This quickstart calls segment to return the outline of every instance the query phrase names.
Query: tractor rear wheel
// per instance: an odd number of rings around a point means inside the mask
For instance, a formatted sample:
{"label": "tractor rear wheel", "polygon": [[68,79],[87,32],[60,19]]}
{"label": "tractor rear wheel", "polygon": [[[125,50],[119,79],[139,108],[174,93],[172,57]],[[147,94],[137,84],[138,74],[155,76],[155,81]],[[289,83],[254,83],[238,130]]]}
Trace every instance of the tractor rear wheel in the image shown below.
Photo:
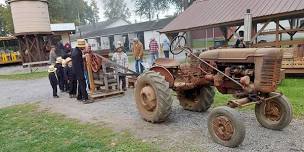
{"label": "tractor rear wheel", "polygon": [[[292,107],[287,98],[283,95],[278,97],[277,97],[259,104],[256,104],[255,108],[255,112],[257,120],[262,126],[269,129],[278,130],[284,129],[285,127],[289,125],[292,119]],[[270,97],[277,95],[278,94],[272,93],[269,94]]]}
{"label": "tractor rear wheel", "polygon": [[242,143],[245,137],[246,132],[245,129],[242,118],[239,113],[239,112],[234,109],[230,108],[231,107],[221,106],[223,107],[218,107],[212,110],[209,116],[208,121],[208,129],[210,134],[212,138],[215,142],[224,146],[232,148],[236,147]]}
{"label": "tractor rear wheel", "polygon": [[209,86],[205,86],[199,89],[197,88],[189,90],[181,91],[177,92],[177,97],[180,102],[180,105],[186,110],[198,112],[204,112],[206,111],[210,108],[214,101],[215,92],[213,87]]}
{"label": "tractor rear wheel", "polygon": [[153,71],[149,71],[144,73],[140,76],[138,78],[135,85],[135,89],[134,93],[137,106],[138,109],[140,114],[144,120],[154,123],[157,123],[165,121],[169,115],[171,111],[171,107],[173,101],[171,93],[172,92],[167,81],[165,81],[165,78],[158,73],[157,73]]}

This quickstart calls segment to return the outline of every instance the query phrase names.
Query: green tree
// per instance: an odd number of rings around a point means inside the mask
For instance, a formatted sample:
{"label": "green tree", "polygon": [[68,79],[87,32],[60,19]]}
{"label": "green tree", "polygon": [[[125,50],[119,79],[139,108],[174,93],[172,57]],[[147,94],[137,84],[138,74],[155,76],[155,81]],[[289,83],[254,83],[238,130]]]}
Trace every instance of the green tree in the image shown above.
{"label": "green tree", "polygon": [[126,4],[124,0],[103,0],[104,6],[104,11],[105,9],[104,16],[108,19],[117,19],[122,18],[127,19],[129,18],[131,14],[129,9]]}
{"label": "green tree", "polygon": [[10,34],[12,34],[14,30],[12,18],[11,11],[9,5],[1,5],[0,3],[0,35],[4,36]]}
{"label": "green tree", "polygon": [[[98,15],[98,10],[97,5],[95,0],[95,5],[93,1],[90,6],[86,1],[82,0],[49,0],[49,11],[51,23],[62,23],[73,22],[77,25],[90,23],[94,23],[99,20]],[[10,8],[8,4],[4,5],[0,5],[0,35],[4,35],[13,34],[13,30],[14,32],[12,17]]]}
{"label": "green tree", "polygon": [[99,8],[98,8],[96,0],[91,0],[91,4],[90,5],[92,9],[93,13],[94,23],[97,23],[98,22],[100,18],[99,17]]}
{"label": "green tree", "polygon": [[138,15],[143,16],[150,20],[151,20],[157,16],[161,13],[166,10],[171,6],[175,6],[176,8],[176,12],[180,12],[185,9],[192,4],[194,0],[135,0],[135,3],[137,7],[136,12]]}
{"label": "green tree", "polygon": [[138,15],[143,16],[150,20],[151,20],[157,16],[162,11],[166,10],[169,6],[169,4],[170,4],[168,0],[136,0],[135,3],[137,7],[137,9],[135,11]]}
{"label": "green tree", "polygon": [[50,19],[52,23],[72,22],[76,23],[77,25],[90,23],[94,23],[96,20],[95,18],[93,9],[86,1],[82,0],[50,0],[49,3],[49,7]]}

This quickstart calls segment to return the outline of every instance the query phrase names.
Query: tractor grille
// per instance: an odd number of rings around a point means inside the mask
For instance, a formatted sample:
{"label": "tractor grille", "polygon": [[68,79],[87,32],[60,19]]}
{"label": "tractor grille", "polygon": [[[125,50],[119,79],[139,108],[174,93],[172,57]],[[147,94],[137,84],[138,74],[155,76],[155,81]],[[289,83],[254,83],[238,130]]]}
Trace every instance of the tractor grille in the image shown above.
{"label": "tractor grille", "polygon": [[263,92],[272,92],[276,90],[278,82],[279,82],[280,78],[280,72],[282,61],[282,59],[270,58],[264,58],[262,67],[261,80],[260,86],[261,86]]}

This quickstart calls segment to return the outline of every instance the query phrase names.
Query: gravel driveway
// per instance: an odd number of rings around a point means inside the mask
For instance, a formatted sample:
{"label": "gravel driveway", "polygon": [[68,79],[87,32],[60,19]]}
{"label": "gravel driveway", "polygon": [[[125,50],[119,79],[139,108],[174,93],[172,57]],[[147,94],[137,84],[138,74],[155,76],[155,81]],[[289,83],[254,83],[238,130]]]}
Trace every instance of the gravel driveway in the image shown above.
{"label": "gravel driveway", "polygon": [[42,79],[23,81],[12,81],[0,80],[0,107],[24,103],[41,101],[41,107],[54,112],[60,113],[72,118],[87,122],[99,122],[103,123],[117,131],[127,130],[144,141],[157,144],[162,148],[172,151],[193,151],[195,150],[202,151],[280,151],[284,152],[291,151],[304,151],[304,120],[293,120],[290,126],[282,131],[274,131],[263,128],[257,122],[252,112],[242,112],[242,116],[245,120],[246,132],[246,137],[243,143],[240,147],[233,149],[227,148],[214,143],[210,138],[207,128],[207,117],[210,112],[202,113],[197,113],[185,111],[174,101],[173,110],[167,122],[160,124],[151,124],[144,121],[140,118],[133,100],[133,90],[129,90],[125,96],[107,99],[96,102],[92,104],[86,105],[79,103],[72,99],[69,99],[67,95],[60,93],[60,99],[53,99],[51,96],[51,90],[47,78]]}
{"label": "gravel driveway", "polygon": [[207,128],[207,117],[209,113],[197,113],[185,111],[175,102],[172,114],[167,122],[162,124],[151,124],[142,120],[137,112],[136,106],[133,101],[132,90],[130,90],[123,98],[114,98],[101,101],[88,105],[83,105],[72,100],[66,99],[60,99],[54,102],[42,103],[42,106],[49,109],[54,112],[61,113],[69,117],[78,119],[83,121],[94,122],[103,122],[115,130],[127,130],[139,138],[149,142],[155,143],[165,149],[169,149],[172,151],[191,151],[195,150],[204,151],[254,151],[304,151],[304,121],[293,121],[291,125],[283,131],[274,131],[263,128],[257,122],[253,113],[249,112],[241,113],[245,121],[246,131],[246,137],[243,143],[240,147],[234,149],[226,148],[214,143],[210,138]]}

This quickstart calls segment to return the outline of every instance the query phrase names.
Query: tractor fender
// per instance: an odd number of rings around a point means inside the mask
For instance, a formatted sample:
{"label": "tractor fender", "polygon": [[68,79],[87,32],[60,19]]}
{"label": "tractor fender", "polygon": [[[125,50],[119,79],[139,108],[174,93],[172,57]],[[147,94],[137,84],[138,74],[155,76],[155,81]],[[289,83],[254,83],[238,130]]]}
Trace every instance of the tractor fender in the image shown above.
{"label": "tractor fender", "polygon": [[162,66],[156,65],[158,66],[152,66],[154,67],[150,68],[150,71],[153,71],[158,73],[163,76],[164,76],[166,81],[169,82],[169,86],[172,87],[173,87],[175,79],[174,78],[171,72],[166,68]]}

